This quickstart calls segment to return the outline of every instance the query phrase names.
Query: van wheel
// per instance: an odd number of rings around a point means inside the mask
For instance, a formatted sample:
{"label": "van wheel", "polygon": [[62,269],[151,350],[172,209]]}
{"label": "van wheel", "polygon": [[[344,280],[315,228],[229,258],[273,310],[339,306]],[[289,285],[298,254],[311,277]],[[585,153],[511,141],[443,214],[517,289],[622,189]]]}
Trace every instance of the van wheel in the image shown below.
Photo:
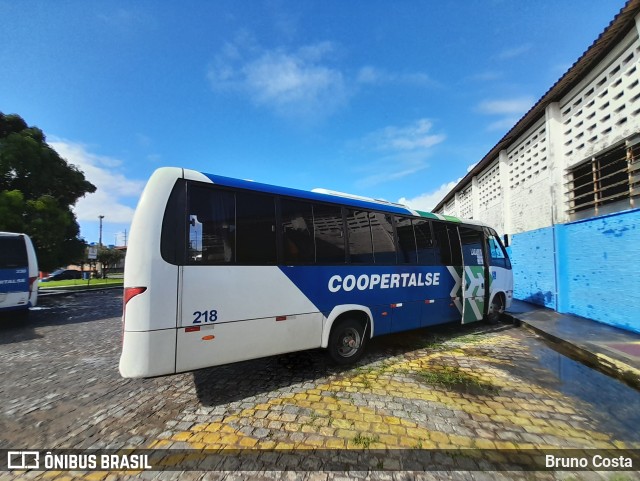
{"label": "van wheel", "polygon": [[363,328],[362,323],[352,319],[346,319],[333,326],[329,339],[328,348],[329,354],[333,361],[341,365],[348,365],[357,362],[363,355],[366,343],[366,327]]}
{"label": "van wheel", "polygon": [[488,312],[485,317],[485,321],[490,324],[496,324],[502,321],[504,312],[504,301],[502,295],[498,294],[493,299]]}

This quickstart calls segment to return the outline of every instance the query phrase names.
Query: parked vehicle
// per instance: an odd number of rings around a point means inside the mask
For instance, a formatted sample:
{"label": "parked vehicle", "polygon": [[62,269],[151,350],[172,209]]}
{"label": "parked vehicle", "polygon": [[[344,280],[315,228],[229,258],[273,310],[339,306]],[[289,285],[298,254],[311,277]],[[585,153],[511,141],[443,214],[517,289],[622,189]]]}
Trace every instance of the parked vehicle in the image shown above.
{"label": "parked vehicle", "polygon": [[37,284],[38,274],[38,265],[34,247],[28,235],[20,233],[0,232],[0,311],[15,311],[22,317],[27,317],[29,307],[36,306],[38,290]]}
{"label": "parked vehicle", "polygon": [[82,272],[78,270],[74,269],[58,269],[52,273],[48,276],[42,279],[42,282],[54,281],[76,279],[82,279]]}
{"label": "parked vehicle", "polygon": [[494,229],[477,222],[412,210],[403,205],[337,193],[295,190],[177,168],[164,168],[154,172],[145,189],[133,218],[124,279],[123,345],[119,368],[123,377],[148,377],[175,373],[300,350],[324,347],[338,364],[353,364],[360,358],[370,337],[452,322],[496,321],[510,304],[514,285],[509,257]]}

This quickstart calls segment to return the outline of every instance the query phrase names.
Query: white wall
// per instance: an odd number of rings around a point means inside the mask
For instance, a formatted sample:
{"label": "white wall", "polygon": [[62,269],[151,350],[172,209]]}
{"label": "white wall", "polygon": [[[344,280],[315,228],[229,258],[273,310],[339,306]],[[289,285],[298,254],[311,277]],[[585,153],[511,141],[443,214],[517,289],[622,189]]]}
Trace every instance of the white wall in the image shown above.
{"label": "white wall", "polygon": [[[558,102],[549,104],[544,113],[532,127],[512,143],[486,168],[465,185],[459,186],[454,197],[437,213],[478,220],[493,226],[500,233],[516,234],[570,221],[567,211],[567,169],[581,163],[640,132],[640,41],[637,36],[639,27],[633,30],[574,88]],[[640,26],[640,15],[635,24]]]}

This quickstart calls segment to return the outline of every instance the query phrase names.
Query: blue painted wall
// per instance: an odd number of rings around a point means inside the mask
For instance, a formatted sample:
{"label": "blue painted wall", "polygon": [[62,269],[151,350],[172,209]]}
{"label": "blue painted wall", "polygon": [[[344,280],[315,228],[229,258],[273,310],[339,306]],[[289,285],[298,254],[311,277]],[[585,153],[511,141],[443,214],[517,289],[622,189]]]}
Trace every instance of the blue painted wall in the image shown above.
{"label": "blue painted wall", "polygon": [[574,314],[640,333],[640,209],[627,211],[514,235],[511,250],[514,267],[515,297],[558,310],[557,312]]}
{"label": "blue painted wall", "polygon": [[511,236],[511,244],[509,253],[512,262],[514,277],[514,298],[556,309],[556,288],[554,260],[554,239],[553,228],[544,228]]}

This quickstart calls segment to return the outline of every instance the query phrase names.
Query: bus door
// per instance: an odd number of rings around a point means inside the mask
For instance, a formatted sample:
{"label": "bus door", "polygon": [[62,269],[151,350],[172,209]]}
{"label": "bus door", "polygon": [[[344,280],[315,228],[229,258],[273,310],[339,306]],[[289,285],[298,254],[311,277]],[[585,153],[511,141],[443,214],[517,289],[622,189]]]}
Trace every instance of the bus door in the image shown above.
{"label": "bus door", "polygon": [[485,288],[487,268],[483,248],[483,235],[482,231],[460,226],[459,228],[462,251],[463,263],[462,287],[463,293],[463,304],[462,323],[464,324],[479,321],[484,317],[485,307]]}

